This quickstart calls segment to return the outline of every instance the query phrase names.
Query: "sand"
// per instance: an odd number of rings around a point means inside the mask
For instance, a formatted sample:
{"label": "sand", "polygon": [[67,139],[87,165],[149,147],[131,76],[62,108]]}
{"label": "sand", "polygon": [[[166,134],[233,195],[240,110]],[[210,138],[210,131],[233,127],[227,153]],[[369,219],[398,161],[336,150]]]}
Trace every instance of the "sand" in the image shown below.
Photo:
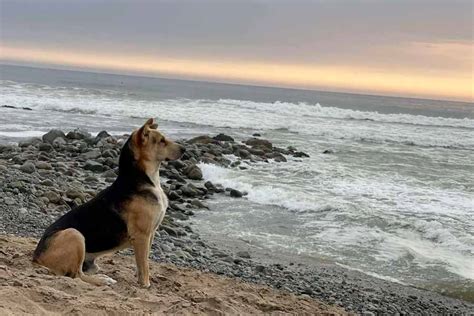
{"label": "sand", "polygon": [[151,263],[152,288],[146,289],[138,287],[135,276],[135,265],[132,257],[118,254],[100,259],[101,272],[117,280],[116,284],[103,287],[94,286],[77,279],[52,275],[47,269],[32,264],[30,258],[37,239],[16,237],[9,235],[0,235],[0,315],[17,315],[28,314],[41,315],[64,314],[82,315],[149,314],[210,314],[214,315],[229,314],[331,314],[336,315],[345,313],[342,309],[330,306],[309,298],[282,292],[262,286],[242,282],[238,280],[166,264]]}

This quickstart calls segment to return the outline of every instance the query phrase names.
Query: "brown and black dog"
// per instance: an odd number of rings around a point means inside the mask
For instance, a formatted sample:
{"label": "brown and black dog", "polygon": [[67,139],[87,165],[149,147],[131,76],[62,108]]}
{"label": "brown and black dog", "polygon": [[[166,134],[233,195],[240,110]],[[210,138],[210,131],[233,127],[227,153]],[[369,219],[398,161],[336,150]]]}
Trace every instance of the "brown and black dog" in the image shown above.
{"label": "brown and black dog", "polygon": [[139,283],[145,287],[150,287],[148,257],[155,232],[163,219],[168,205],[168,200],[160,185],[159,170],[161,161],[179,159],[185,148],[168,139],[158,131],[153,119],[149,119],[141,128],[133,132],[122,148],[119,161],[119,174],[114,183],[88,202],[68,212],[46,229],[34,252],[33,261],[49,269],[59,275],[78,277],[84,281],[98,285],[112,284],[116,281],[104,275],[91,275],[99,270],[94,261],[97,257],[129,247],[133,248],[135,256]]}

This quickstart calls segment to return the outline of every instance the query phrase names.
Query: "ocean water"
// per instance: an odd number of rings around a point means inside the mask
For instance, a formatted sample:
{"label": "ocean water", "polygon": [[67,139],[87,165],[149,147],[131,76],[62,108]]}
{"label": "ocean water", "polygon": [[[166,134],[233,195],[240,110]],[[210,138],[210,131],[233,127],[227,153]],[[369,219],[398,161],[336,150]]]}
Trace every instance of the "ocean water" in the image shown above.
{"label": "ocean water", "polygon": [[[388,280],[430,288],[449,293],[474,292],[474,105],[469,103],[397,98],[244,86],[39,69],[0,65],[0,104],[31,108],[33,111],[0,108],[0,142],[15,142],[26,137],[39,136],[54,126],[66,130],[78,127],[95,132],[105,129],[117,134],[129,132],[149,117],[156,117],[163,131],[172,137],[179,138],[223,132],[242,140],[257,132],[280,147],[293,146],[310,154],[308,159],[289,159],[288,163],[260,163],[243,170],[226,169],[212,165],[200,164],[205,178],[214,182],[248,192],[248,196],[238,201],[219,196],[208,201],[211,210],[198,213],[193,220],[196,228],[206,237],[272,251],[294,257],[296,262],[299,256],[315,261],[324,260]],[[322,154],[327,149],[333,150],[333,154]]]}

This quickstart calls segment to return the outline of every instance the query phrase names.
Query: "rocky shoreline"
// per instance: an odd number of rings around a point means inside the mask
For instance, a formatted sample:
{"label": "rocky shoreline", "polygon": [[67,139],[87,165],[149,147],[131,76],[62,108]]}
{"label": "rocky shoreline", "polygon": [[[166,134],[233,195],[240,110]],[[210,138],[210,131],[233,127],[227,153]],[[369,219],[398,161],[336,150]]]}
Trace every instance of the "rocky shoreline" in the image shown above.
{"label": "rocky shoreline", "polygon": [[[195,212],[205,211],[207,199],[219,194],[223,194],[239,199],[247,194],[231,188],[225,188],[203,180],[197,163],[207,163],[229,168],[243,169],[248,162],[284,163],[289,155],[302,160],[308,155],[292,147],[284,149],[276,147],[256,134],[244,141],[237,141],[228,135],[220,134],[213,137],[206,135],[179,141],[187,150],[181,160],[163,163],[160,172],[163,188],[170,198],[170,207],[153,245],[151,258],[155,260],[198,269],[204,271],[239,278],[245,281],[264,284],[299,295],[316,298],[326,303],[339,306],[350,312],[370,314],[447,314],[468,314],[474,310],[472,304],[435,293],[373,278],[366,275],[329,264],[320,263],[310,266],[295,262],[261,260],[242,249],[228,249],[211,245],[194,232],[189,220]],[[71,208],[92,198],[97,192],[113,182],[117,174],[118,155],[127,135],[113,137],[104,131],[93,137],[87,132],[78,130],[71,131],[66,134],[58,130],[52,130],[39,139],[30,139],[14,145],[0,145],[0,233],[39,237],[47,226],[56,218]]]}

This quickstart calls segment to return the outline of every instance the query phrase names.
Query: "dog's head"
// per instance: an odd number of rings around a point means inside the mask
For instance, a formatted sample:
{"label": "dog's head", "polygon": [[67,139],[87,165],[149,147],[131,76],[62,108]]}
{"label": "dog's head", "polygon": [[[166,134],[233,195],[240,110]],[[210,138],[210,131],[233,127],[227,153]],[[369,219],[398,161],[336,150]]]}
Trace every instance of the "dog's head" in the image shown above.
{"label": "dog's head", "polygon": [[146,121],[144,125],[132,133],[130,140],[131,140],[131,145],[135,160],[139,162],[141,161],[145,162],[156,163],[169,160],[175,160],[180,158],[184,152],[184,147],[174,142],[163,135],[158,129],[158,124],[155,123],[153,118],[151,118]]}

